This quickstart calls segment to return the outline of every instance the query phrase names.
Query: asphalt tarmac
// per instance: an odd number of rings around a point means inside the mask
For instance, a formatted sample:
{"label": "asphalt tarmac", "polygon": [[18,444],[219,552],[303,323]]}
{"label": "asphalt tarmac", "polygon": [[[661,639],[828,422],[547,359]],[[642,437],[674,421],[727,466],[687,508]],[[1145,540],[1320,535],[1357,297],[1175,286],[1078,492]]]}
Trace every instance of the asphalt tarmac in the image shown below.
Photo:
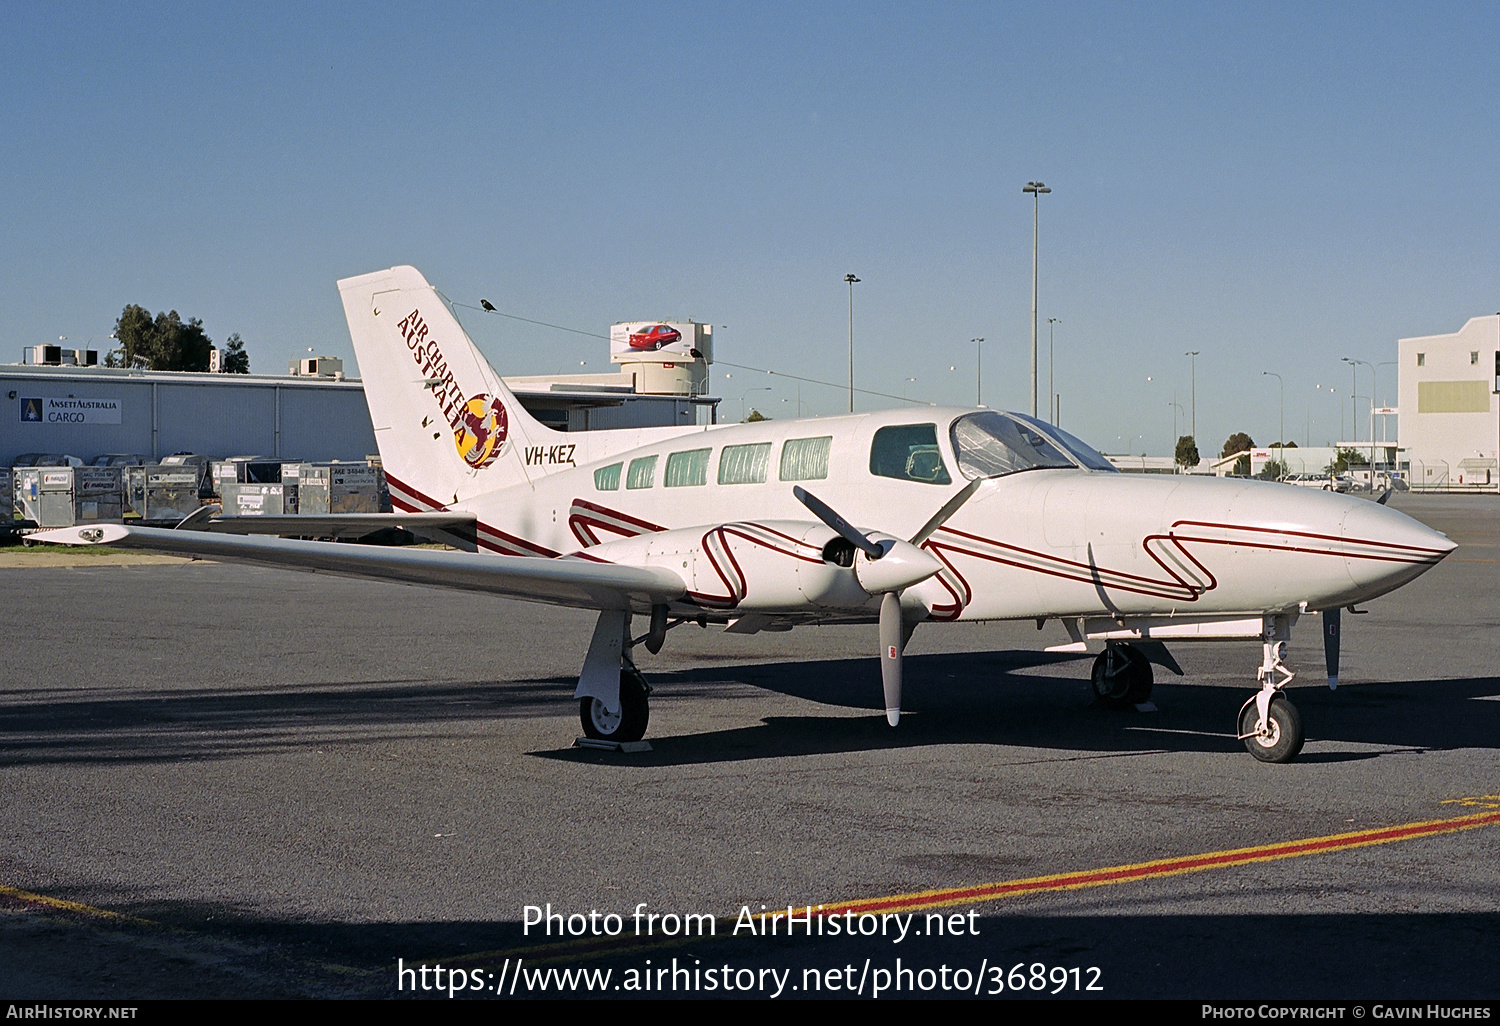
{"label": "asphalt tarmac", "polygon": [[[1397,497],[1394,504],[1461,543],[1443,564],[1344,623],[1341,688],[1326,690],[1317,617],[1298,625],[1288,660],[1309,741],[1292,765],[1256,763],[1234,737],[1235,713],[1253,691],[1257,644],[1178,646],[1185,678],[1158,670],[1153,712],[1109,712],[1091,702],[1088,659],[1041,652],[1067,639],[1057,624],[922,625],[907,652],[904,720],[894,731],[883,722],[875,627],[826,628],[744,637],[684,626],[640,666],[654,684],[648,752],[626,755],[572,749],[579,727],[572,690],[592,626],[592,614],[439,591],[212,563],[22,565],[0,569],[7,637],[0,720],[0,996],[15,998],[445,997],[458,981],[493,1001],[559,993],[547,970],[609,969],[592,994],[716,997],[876,996],[936,997],[978,994],[1178,998],[1500,998],[1500,826],[1471,818],[1500,810],[1499,502],[1493,497]],[[738,913],[870,899],[897,918],[873,919],[876,936],[765,936]],[[550,907],[583,936],[525,926],[527,906]],[[662,934],[689,915],[716,916],[714,938]]]}

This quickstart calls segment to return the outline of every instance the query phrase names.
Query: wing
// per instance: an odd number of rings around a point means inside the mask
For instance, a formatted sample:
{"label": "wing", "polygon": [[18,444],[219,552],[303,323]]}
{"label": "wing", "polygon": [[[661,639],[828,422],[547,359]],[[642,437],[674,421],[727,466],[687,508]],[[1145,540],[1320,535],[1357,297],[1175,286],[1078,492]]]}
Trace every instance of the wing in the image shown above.
{"label": "wing", "polygon": [[325,542],[213,534],[207,532],[113,525],[96,525],[35,532],[28,540],[73,545],[110,545],[366,578],[495,594],[533,602],[598,610],[640,608],[681,599],[687,590],[682,579],[667,569],[604,564],[575,560],[367,546]]}
{"label": "wing", "polygon": [[383,529],[404,529],[424,538],[452,544],[469,552],[477,551],[475,514],[468,512],[437,512],[397,513],[336,514],[236,515],[215,515],[197,522],[190,517],[179,528],[231,534],[331,538],[358,538]]}

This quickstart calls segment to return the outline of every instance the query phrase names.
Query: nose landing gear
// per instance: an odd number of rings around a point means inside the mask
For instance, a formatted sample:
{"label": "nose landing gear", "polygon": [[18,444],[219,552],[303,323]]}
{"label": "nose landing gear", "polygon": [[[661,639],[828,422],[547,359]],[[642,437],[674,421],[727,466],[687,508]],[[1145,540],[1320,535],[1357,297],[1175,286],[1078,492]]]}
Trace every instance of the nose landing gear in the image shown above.
{"label": "nose landing gear", "polygon": [[1290,633],[1290,618],[1284,615],[1266,616],[1263,640],[1263,662],[1256,675],[1262,688],[1242,706],[1237,722],[1239,738],[1253,757],[1262,762],[1283,763],[1291,761],[1302,749],[1305,737],[1300,715],[1283,690],[1296,675],[1282,663]]}

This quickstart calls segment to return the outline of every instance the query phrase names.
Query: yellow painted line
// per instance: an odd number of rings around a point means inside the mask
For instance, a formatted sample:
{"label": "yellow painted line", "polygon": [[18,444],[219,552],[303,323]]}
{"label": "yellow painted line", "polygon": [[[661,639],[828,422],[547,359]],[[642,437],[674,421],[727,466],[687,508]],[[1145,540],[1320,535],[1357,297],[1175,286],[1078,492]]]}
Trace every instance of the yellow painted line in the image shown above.
{"label": "yellow painted line", "polygon": [[6,898],[32,906],[37,906],[120,922],[128,922],[133,924],[160,928],[163,925],[152,921],[83,904],[8,887],[0,886],[0,898]]}
{"label": "yellow painted line", "polygon": [[1152,861],[1070,873],[1064,873],[968,887],[932,890],[825,906],[821,914],[828,915],[904,912],[963,904],[973,904],[1033,893],[1079,889],[1153,879],[1316,854],[1322,854],[1470,830],[1500,823],[1500,810],[1446,819],[1422,821],[1400,825]]}
{"label": "yellow painted line", "polygon": [[[1311,855],[1323,854],[1460,832],[1500,824],[1500,810],[1470,815],[1398,825],[1074,872],[1054,874],[957,888],[937,889],[852,901],[832,902],[811,908],[814,916],[824,918],[905,913],[957,905],[979,905],[1031,894],[1122,884]],[[637,937],[630,933],[614,937],[597,936],[511,949],[465,954],[449,959],[434,960],[456,965],[519,957],[537,965],[594,954],[603,955],[711,942],[715,937]],[[731,936],[736,917],[721,917],[716,924],[716,937]],[[1496,796],[1448,800],[1452,803],[1487,806]],[[774,910],[751,917],[762,921],[773,915],[786,916],[785,910]],[[799,919],[809,910],[803,906],[794,910]]]}
{"label": "yellow painted line", "polygon": [[[195,931],[67,900],[0,885],[0,900],[7,899],[33,908],[38,907],[100,919],[116,923],[128,923],[133,925],[147,927],[173,935],[196,938],[219,944],[225,942]],[[302,964],[347,975],[368,976],[380,970],[351,967],[335,963],[301,960]]]}

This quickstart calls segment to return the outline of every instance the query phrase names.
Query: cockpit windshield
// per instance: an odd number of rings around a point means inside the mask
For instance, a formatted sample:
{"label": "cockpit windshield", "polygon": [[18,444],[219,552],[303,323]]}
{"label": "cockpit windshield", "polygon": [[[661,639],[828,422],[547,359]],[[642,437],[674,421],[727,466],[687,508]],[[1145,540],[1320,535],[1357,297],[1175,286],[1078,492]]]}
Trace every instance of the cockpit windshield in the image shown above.
{"label": "cockpit windshield", "polygon": [[1109,472],[1119,472],[1117,468],[1104,456],[1081,440],[1057,426],[1044,424],[1024,414],[1009,414],[1017,419],[1045,432],[1062,446],[1083,466],[1088,469]]}
{"label": "cockpit windshield", "polygon": [[1089,469],[1113,469],[1104,458],[1075,438],[1057,429],[1021,415],[987,411],[963,416],[952,423],[950,435],[961,473],[967,478],[992,478],[1029,470],[1082,466]]}

